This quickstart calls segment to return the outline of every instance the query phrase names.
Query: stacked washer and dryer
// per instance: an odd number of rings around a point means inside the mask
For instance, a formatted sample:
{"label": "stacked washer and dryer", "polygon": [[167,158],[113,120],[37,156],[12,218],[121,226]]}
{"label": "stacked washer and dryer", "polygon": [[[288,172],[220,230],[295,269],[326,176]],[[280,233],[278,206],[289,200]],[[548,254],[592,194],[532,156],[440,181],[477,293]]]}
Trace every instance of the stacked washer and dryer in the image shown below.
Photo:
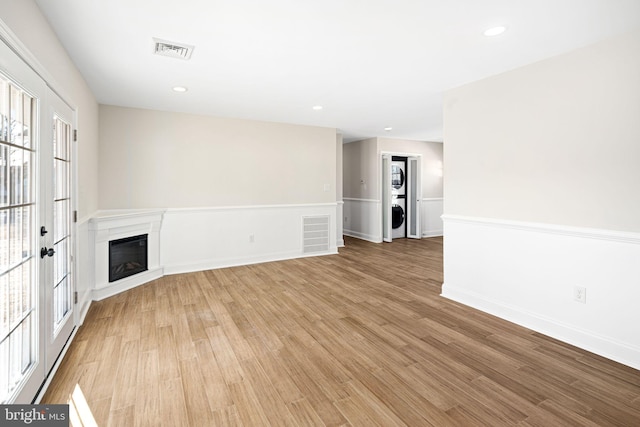
{"label": "stacked washer and dryer", "polygon": [[393,156],[391,164],[391,189],[392,205],[391,209],[392,213],[392,239],[401,238],[406,238],[406,217],[405,213],[406,209],[406,166],[407,160],[405,157]]}

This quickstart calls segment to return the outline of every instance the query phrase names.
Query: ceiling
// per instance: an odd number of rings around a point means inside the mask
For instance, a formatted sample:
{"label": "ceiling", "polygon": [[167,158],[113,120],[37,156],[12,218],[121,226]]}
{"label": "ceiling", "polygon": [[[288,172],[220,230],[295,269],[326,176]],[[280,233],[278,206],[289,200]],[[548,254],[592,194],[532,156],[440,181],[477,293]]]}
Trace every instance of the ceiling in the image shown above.
{"label": "ceiling", "polygon": [[[101,104],[339,128],[346,141],[378,136],[442,142],[442,94],[448,89],[592,43],[640,27],[640,0],[216,0],[35,0]],[[196,46],[189,61],[153,55],[153,37]],[[498,25],[507,26],[507,31],[496,37],[483,36],[485,29]],[[175,93],[173,86],[187,86],[187,93]]]}

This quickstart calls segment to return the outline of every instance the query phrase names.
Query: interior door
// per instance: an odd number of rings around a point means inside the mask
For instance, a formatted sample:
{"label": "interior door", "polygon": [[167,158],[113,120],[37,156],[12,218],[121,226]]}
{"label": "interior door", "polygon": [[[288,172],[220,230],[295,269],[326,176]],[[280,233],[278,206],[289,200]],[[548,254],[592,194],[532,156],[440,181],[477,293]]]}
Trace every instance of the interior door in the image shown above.
{"label": "interior door", "polygon": [[417,239],[421,238],[421,180],[421,157],[408,157],[407,162],[407,237]]}
{"label": "interior door", "polygon": [[382,156],[382,181],[381,185],[382,191],[382,219],[383,241],[388,242],[392,242],[392,205],[391,182],[391,156],[386,154]]}
{"label": "interior door", "polygon": [[74,328],[74,319],[72,259],[73,247],[71,214],[73,209],[72,202],[72,148],[73,110],[49,89],[47,100],[49,107],[47,132],[41,155],[42,194],[47,198],[42,203],[43,210],[41,227],[47,232],[40,235],[42,247],[40,251],[41,273],[41,289],[43,289],[44,303],[45,359],[46,372],[49,372]]}

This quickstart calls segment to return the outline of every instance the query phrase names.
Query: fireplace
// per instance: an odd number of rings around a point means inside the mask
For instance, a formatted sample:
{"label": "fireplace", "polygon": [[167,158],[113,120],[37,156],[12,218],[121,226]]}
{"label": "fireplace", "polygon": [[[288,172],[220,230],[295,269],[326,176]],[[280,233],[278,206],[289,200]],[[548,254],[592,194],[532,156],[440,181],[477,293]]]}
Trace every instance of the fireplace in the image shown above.
{"label": "fireplace", "polygon": [[[94,287],[92,291],[92,299],[98,301],[164,276],[164,270],[160,264],[160,231],[165,210],[155,210],[116,210],[102,211],[91,218],[88,225],[92,235],[94,267]],[[126,277],[117,280],[112,277],[112,260],[110,256],[112,243],[121,240],[125,241],[134,235],[133,239],[146,238],[146,242],[142,246],[138,243],[136,250],[143,249],[142,253],[146,258],[134,261],[140,264],[146,264],[145,268],[138,272]]]}
{"label": "fireplace", "polygon": [[148,255],[147,246],[148,234],[143,234],[135,236],[109,241],[109,282],[113,282],[133,275],[148,270]]}

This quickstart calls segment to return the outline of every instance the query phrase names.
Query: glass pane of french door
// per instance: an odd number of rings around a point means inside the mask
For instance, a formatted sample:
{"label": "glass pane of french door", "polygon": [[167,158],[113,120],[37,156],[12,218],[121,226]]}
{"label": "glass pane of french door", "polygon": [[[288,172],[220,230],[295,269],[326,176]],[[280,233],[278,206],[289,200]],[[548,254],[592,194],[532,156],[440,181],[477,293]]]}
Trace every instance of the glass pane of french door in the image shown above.
{"label": "glass pane of french door", "polygon": [[37,317],[36,269],[36,242],[33,233],[36,211],[34,168],[35,151],[33,137],[36,120],[36,100],[0,74],[0,348],[0,403],[8,401],[25,378],[33,364],[37,361]]}
{"label": "glass pane of french door", "polygon": [[71,165],[71,125],[54,115],[53,136],[53,172],[54,182],[53,189],[54,193],[53,198],[53,230],[55,258],[53,277],[53,298],[52,302],[53,326],[54,335],[57,333],[64,319],[71,312],[72,304],[72,290],[70,272],[71,259],[70,246],[70,233],[71,199],[70,195]]}

